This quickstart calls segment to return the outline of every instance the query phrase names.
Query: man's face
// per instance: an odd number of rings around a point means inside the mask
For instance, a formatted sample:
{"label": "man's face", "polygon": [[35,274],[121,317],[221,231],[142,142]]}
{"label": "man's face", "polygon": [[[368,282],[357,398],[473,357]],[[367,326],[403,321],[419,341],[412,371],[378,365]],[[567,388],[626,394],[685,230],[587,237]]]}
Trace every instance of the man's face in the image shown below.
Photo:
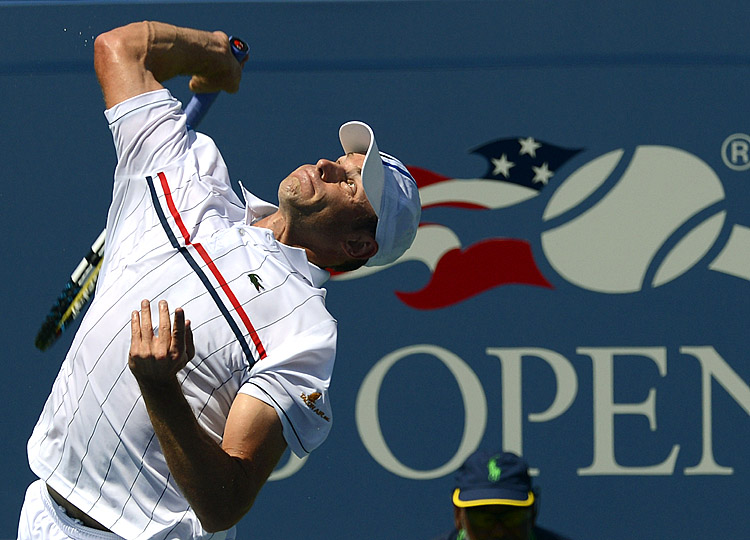
{"label": "man's face", "polygon": [[457,509],[457,519],[467,534],[467,540],[530,540],[534,522],[533,509],[529,507],[518,507],[502,505],[489,505],[470,508],[463,508]]}
{"label": "man's face", "polygon": [[289,210],[294,219],[300,219],[305,224],[316,228],[323,227],[332,227],[336,228],[351,222],[353,216],[362,212],[374,212],[367,198],[362,184],[361,171],[365,156],[361,154],[348,154],[335,161],[321,159],[317,163],[300,166],[281,182],[279,189],[279,207]]}
{"label": "man's face", "polygon": [[361,172],[365,156],[361,154],[348,154],[335,161],[321,159],[315,164],[304,165],[298,168],[282,181],[278,191],[280,212],[284,217],[284,230],[276,232],[283,235],[277,238],[289,245],[306,248],[311,262],[322,266],[337,266],[353,259],[368,259],[378,250],[374,235],[374,224],[377,220],[374,210],[367,197],[362,183]]}

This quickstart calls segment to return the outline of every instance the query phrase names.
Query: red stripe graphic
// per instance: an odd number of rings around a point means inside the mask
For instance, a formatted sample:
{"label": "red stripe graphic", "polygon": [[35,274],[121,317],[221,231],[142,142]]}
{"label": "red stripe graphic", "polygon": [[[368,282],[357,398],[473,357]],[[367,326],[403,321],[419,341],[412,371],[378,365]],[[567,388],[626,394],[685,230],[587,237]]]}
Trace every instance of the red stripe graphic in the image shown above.
{"label": "red stripe graphic", "polygon": [[240,317],[249,333],[258,353],[260,359],[266,358],[266,351],[248,316],[233,292],[208,253],[200,243],[191,243],[189,234],[174,203],[166,177],[163,172],[159,172],[158,174],[164,194],[165,194],[167,206],[173,218],[185,241],[186,245],[190,245],[194,247],[213,274],[221,288]]}
{"label": "red stripe graphic", "polygon": [[[408,166],[408,170],[415,180],[419,189],[432,185],[455,180],[430,170],[414,166]],[[446,207],[459,208],[471,210],[485,210],[489,208],[479,203],[464,201],[444,200],[446,201],[435,202],[431,204],[423,204],[422,208],[423,210],[436,207]]]}
{"label": "red stripe graphic", "polygon": [[408,169],[410,173],[417,183],[418,188],[422,188],[432,184],[435,184],[446,181],[451,180],[451,178],[445,176],[430,170],[410,165]]}
{"label": "red stripe graphic", "polygon": [[540,272],[534,260],[530,245],[527,241],[512,239],[488,239],[477,243],[463,250],[455,249],[446,252],[438,262],[430,281],[423,289],[413,292],[396,292],[397,297],[406,304],[416,309],[429,310],[444,308],[458,303],[495,287],[514,284],[529,285],[552,289],[553,287]]}

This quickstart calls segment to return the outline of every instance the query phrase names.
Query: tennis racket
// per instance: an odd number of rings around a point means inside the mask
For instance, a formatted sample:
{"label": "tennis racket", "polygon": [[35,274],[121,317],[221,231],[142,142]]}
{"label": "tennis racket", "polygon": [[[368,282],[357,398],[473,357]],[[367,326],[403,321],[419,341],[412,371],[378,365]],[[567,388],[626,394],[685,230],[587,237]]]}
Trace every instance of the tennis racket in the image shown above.
{"label": "tennis racket", "polygon": [[[74,270],[65,286],[50,310],[40,328],[35,339],[35,346],[42,351],[46,350],[59,338],[62,333],[80,314],[92,296],[95,289],[104,254],[106,229],[101,232],[88,253],[80,262]],[[188,129],[196,129],[219,94],[215,93],[194,94],[185,109],[187,120]],[[230,37],[229,42],[235,58],[241,63],[248,57],[249,49],[246,43],[239,38]]]}

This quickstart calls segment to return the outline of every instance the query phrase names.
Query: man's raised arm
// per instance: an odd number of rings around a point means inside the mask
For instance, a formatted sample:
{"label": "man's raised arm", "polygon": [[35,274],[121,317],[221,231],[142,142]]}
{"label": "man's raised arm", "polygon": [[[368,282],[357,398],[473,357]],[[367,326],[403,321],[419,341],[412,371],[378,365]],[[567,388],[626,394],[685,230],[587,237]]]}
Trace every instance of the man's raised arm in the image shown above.
{"label": "man's raised arm", "polygon": [[221,31],[211,32],[179,27],[159,22],[145,21],[117,28],[98,36],[95,42],[94,55],[94,65],[105,100],[105,106],[109,108],[127,99],[143,93],[162,88],[162,83],[178,75],[191,75],[190,88],[193,92],[214,92],[222,90],[232,93],[238,91],[242,68],[233,57],[227,35]]}

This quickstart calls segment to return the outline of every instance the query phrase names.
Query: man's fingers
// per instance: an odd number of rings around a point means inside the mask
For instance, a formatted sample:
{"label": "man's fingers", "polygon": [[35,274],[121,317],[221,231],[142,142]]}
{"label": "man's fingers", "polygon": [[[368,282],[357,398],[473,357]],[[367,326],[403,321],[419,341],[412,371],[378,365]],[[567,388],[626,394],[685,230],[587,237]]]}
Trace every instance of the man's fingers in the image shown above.
{"label": "man's fingers", "polygon": [[159,346],[159,350],[165,353],[171,348],[172,339],[171,330],[171,324],[168,304],[166,300],[161,300],[158,305],[159,315],[159,326],[157,342]]}
{"label": "man's fingers", "polygon": [[131,314],[131,341],[130,354],[133,355],[135,354],[140,346],[141,341],[141,337],[140,316],[138,311],[133,311]]}
{"label": "man's fingers", "polygon": [[188,360],[192,359],[195,354],[195,349],[192,331],[191,324],[189,320],[188,320],[185,327],[186,333],[185,337],[186,347],[186,352]]}
{"label": "man's fingers", "polygon": [[186,325],[184,311],[180,308],[176,308],[174,316],[174,326],[172,332],[171,348],[174,354],[178,357],[182,355],[185,350],[185,341]]}
{"label": "man's fingers", "polygon": [[141,322],[140,326],[141,330],[141,339],[146,342],[150,343],[153,337],[153,328],[151,318],[150,303],[147,299],[141,300],[141,312],[140,316]]}
{"label": "man's fingers", "polygon": [[143,380],[163,381],[175,376],[178,371],[183,368],[195,353],[192,333],[189,322],[185,318],[183,308],[176,308],[174,315],[174,326],[170,318],[169,307],[166,299],[158,302],[158,335],[155,335],[151,319],[150,304],[149,300],[142,300],[141,305],[141,310],[132,312],[131,317],[131,344],[128,363],[136,378]]}

